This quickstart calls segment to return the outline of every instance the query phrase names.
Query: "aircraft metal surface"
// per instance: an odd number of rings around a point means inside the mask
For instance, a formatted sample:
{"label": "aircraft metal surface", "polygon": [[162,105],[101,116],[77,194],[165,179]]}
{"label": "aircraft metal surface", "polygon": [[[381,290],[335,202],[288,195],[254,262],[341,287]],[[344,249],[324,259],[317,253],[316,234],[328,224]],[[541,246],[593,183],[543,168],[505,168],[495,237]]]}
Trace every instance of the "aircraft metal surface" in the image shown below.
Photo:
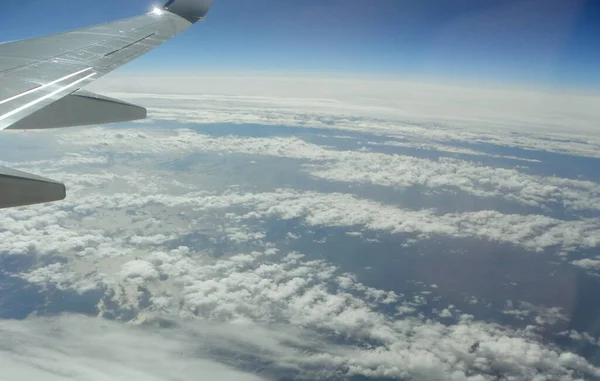
{"label": "aircraft metal surface", "polygon": [[[86,91],[81,89],[93,81],[150,51],[203,19],[212,4],[212,0],[171,0],[163,7],[158,7],[147,14],[114,22],[43,37],[0,44],[0,130],[10,129],[27,130],[101,124],[145,119],[147,109],[133,104]],[[64,184],[34,175],[0,167],[0,208],[12,207],[61,200],[67,197]]]}

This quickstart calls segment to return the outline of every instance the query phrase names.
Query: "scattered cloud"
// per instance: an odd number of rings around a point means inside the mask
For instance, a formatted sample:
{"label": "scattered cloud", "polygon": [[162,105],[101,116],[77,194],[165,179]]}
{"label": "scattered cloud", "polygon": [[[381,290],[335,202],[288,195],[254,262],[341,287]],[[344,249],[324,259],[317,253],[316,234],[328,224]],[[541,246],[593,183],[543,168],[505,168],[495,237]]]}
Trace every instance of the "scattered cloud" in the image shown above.
{"label": "scattered cloud", "polygon": [[451,158],[428,159],[405,155],[339,150],[330,147],[313,144],[296,137],[255,138],[234,136],[216,137],[197,133],[191,130],[164,131],[152,130],[141,132],[137,130],[114,130],[102,128],[80,130],[77,134],[77,139],[73,139],[73,133],[59,137],[64,144],[91,147],[92,152],[105,151],[107,147],[123,152],[143,154],[174,154],[179,155],[183,152],[216,152],[289,158],[309,161],[304,170],[310,175],[324,180],[402,188],[417,186],[450,191],[457,190],[479,197],[501,197],[509,201],[524,205],[547,209],[557,204],[574,211],[591,210],[600,210],[600,185],[592,181],[526,174],[516,169],[501,168],[481,165],[473,162]]}
{"label": "scattered cloud", "polygon": [[416,186],[437,189],[456,189],[478,197],[501,197],[518,204],[547,209],[552,205],[558,204],[572,210],[600,210],[600,186],[594,182],[553,177],[545,177],[525,174],[515,169],[496,168],[474,164],[463,160],[448,158],[432,160],[400,155],[388,155],[362,152],[350,155],[346,158],[327,163],[308,166],[310,175],[323,179],[361,184],[370,184],[401,188]]}
{"label": "scattered cloud", "polygon": [[366,142],[367,145],[372,146],[402,147],[405,148],[415,148],[419,150],[447,153],[460,155],[477,156],[487,157],[501,159],[506,159],[536,163],[541,163],[540,160],[516,157],[516,156],[497,155],[471,149],[456,147],[449,144],[435,144],[424,142],[420,143],[413,141],[408,141],[404,142],[400,141],[386,141],[382,142]]}
{"label": "scattered cloud", "polygon": [[[289,189],[280,189],[274,192],[254,193],[239,193],[228,191],[221,194],[204,193],[200,195],[192,194],[187,196],[171,197],[164,195],[150,195],[142,197],[138,195],[118,194],[107,197],[98,195],[84,202],[91,208],[103,206],[108,209],[142,208],[157,204],[172,207],[190,208],[196,212],[202,212],[243,207],[246,211],[233,218],[237,221],[248,220],[264,221],[269,218],[288,220],[300,218],[308,225],[314,226],[359,228],[394,234],[413,234],[423,239],[436,235],[460,238],[471,237],[512,244],[536,251],[557,247],[563,251],[597,247],[600,242],[600,221],[593,219],[565,221],[539,215],[505,214],[491,210],[463,213],[438,214],[433,210],[409,210],[364,199],[349,194],[337,193],[301,192]],[[255,238],[263,238],[260,234]]]}
{"label": "scattered cloud", "polygon": [[[514,330],[474,320],[472,316],[459,314],[454,319],[446,309],[440,317],[453,320],[448,324],[414,316],[414,307],[428,306],[427,296],[407,299],[399,295],[367,287],[323,261],[308,260],[300,253],[280,254],[274,248],[218,260],[191,260],[189,249],[181,249],[153,253],[144,264],[134,267],[150,269],[169,277],[162,289],[178,290],[167,296],[151,298],[151,302],[193,323],[180,331],[150,332],[138,329],[101,324],[96,329],[95,322],[68,318],[64,321],[9,323],[0,326],[6,333],[7,325],[21,347],[8,346],[9,353],[27,350],[29,363],[59,355],[53,351],[78,353],[77,358],[85,359],[88,353],[111,353],[99,357],[108,367],[105,371],[112,372],[111,364],[122,355],[128,360],[118,368],[121,373],[132,367],[138,372],[138,355],[148,362],[158,355],[171,359],[170,353],[178,353],[179,369],[188,361],[205,362],[204,357],[243,369],[250,364],[260,364],[264,375],[293,371],[299,379],[326,379],[359,376],[423,380],[472,380],[527,380],[543,376],[550,380],[574,380],[580,377],[599,377],[600,371],[581,357],[541,343],[534,329]],[[139,311],[138,322],[149,325],[160,321],[162,314],[153,313],[157,306]],[[409,315],[389,316],[380,309],[389,304],[397,305],[398,311]],[[40,331],[57,332],[57,325],[69,329],[56,336],[38,336]],[[328,338],[342,337],[356,344],[350,346],[338,344]],[[98,371],[93,362],[85,371]],[[142,284],[152,292],[152,282]],[[190,349],[192,342],[203,347]],[[208,363],[208,369],[214,369],[217,365]],[[28,337],[35,331],[35,341]],[[163,366],[161,360],[151,365]],[[142,334],[146,339],[138,341]]]}
{"label": "scattered cloud", "polygon": [[536,305],[522,301],[517,302],[518,308],[510,299],[506,304],[503,313],[507,315],[511,315],[521,320],[531,316],[537,325],[555,325],[562,322],[567,322],[570,320],[559,307],[549,307]]}
{"label": "scattered cloud", "polygon": [[135,261],[131,261],[124,264],[121,269],[121,276],[124,281],[132,283],[141,284],[145,282],[154,280],[158,278],[159,274],[149,262],[142,260],[137,260]]}
{"label": "scattered cloud", "polygon": [[[131,254],[119,257],[94,257],[95,268],[103,271],[102,286],[124,290],[114,296],[115,304],[135,310],[135,321],[148,324],[158,321],[165,314],[200,323],[224,325],[219,329],[185,331],[182,335],[210,335],[209,348],[203,348],[207,358],[244,370],[248,363],[265,364],[263,374],[281,374],[292,371],[301,379],[324,379],[357,375],[372,377],[410,378],[417,380],[468,379],[477,373],[481,380],[511,379],[524,381],[541,374],[549,380],[567,380],[600,375],[600,371],[580,357],[542,343],[533,330],[515,330],[475,320],[470,316],[443,310],[439,318],[451,320],[445,324],[431,318],[425,319],[416,315],[417,309],[428,306],[430,295],[406,296],[360,284],[352,274],[343,274],[333,265],[321,260],[312,260],[299,253],[282,253],[268,244],[265,249],[218,259],[186,247],[170,250],[163,247],[139,260],[132,259],[136,247],[131,247]],[[251,212],[239,218],[258,218],[262,215],[289,218],[303,216],[309,224],[355,224],[350,210],[356,210],[362,223],[380,224],[393,221],[387,213],[376,223],[375,216],[390,208],[381,205],[371,212],[367,210],[378,204],[344,195],[305,194],[283,190],[272,194],[225,194],[206,199],[199,211],[230,205],[252,205]],[[126,341],[98,341],[92,333],[80,333],[72,321],[67,320],[64,334],[58,338],[41,333],[34,342],[25,340],[30,352],[23,352],[21,347],[10,349],[6,366],[17,374],[35,371],[17,367],[11,353],[15,351],[35,358],[24,363],[26,368],[51,374],[57,370],[45,363],[37,366],[35,361],[51,358],[54,365],[63,361],[63,345],[79,353],[78,358],[89,364],[85,369],[64,367],[70,373],[82,377],[97,371],[113,372],[113,357],[98,359],[104,366],[86,362],[87,353],[117,353],[103,348],[110,343],[121,346],[119,351],[132,352],[129,340],[136,342],[138,335],[110,327],[105,329]],[[76,255],[63,265],[49,265],[21,276],[36,285],[54,284],[81,293],[83,286],[74,274],[83,263]],[[190,342],[167,341],[160,335],[147,337],[156,340],[156,344],[143,342],[143,346],[155,355],[170,357],[171,349],[186,361],[190,354],[180,347]],[[137,349],[114,372],[139,372],[137,355],[149,362],[153,357]],[[270,326],[259,341],[250,341],[249,334]],[[357,344],[352,346],[337,345],[329,339],[341,337]],[[208,361],[205,368],[218,370],[228,374],[229,370]],[[139,297],[140,285],[150,294],[144,304]],[[390,305],[400,314],[394,316],[382,312]],[[51,322],[49,331],[53,332],[64,323]],[[122,246],[133,245],[133,241],[123,241]],[[77,346],[71,343],[72,337],[78,337]],[[419,215],[418,221],[427,220],[426,215]],[[159,342],[163,349],[154,351]]]}
{"label": "scattered cloud", "polygon": [[583,258],[585,259],[576,260],[572,262],[571,263],[576,266],[586,269],[591,270],[599,270],[600,268],[600,260],[588,258]]}
{"label": "scattered cloud", "polygon": [[560,333],[559,332],[559,336],[565,336],[570,338],[570,339],[578,342],[600,347],[600,338],[593,336],[586,332],[579,332],[575,330],[568,330]]}

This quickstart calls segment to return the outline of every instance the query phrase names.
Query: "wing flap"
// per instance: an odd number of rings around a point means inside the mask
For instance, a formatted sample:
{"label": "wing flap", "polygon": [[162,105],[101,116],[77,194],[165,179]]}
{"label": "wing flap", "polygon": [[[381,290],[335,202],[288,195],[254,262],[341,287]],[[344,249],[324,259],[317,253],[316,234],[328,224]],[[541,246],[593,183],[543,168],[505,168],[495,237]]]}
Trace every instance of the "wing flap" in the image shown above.
{"label": "wing flap", "polygon": [[29,205],[63,200],[66,196],[66,190],[64,184],[38,176],[6,168],[0,167],[0,204],[0,208],[5,208]]}
{"label": "wing flap", "polygon": [[146,118],[147,112],[145,108],[126,102],[97,94],[83,90],[79,90],[69,95],[68,95],[32,114],[31,114],[12,125],[9,129],[43,129],[104,124],[144,119]]}

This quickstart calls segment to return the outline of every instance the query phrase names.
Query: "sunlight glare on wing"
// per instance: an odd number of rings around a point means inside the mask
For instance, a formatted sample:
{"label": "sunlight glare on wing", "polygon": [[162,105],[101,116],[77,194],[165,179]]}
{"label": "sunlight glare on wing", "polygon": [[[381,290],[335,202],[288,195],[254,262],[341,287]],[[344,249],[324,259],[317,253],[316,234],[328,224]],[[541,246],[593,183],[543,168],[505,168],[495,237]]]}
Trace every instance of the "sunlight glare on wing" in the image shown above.
{"label": "sunlight glare on wing", "polygon": [[160,7],[154,6],[151,12],[152,13],[159,16],[163,14],[164,12]]}

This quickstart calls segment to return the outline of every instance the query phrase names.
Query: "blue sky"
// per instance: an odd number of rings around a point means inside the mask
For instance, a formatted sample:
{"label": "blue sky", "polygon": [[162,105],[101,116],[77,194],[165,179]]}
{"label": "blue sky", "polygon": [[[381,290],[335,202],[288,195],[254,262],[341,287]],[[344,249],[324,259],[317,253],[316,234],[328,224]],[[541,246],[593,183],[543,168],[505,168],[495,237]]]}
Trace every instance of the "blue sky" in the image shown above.
{"label": "blue sky", "polygon": [[[237,74],[242,72],[311,73],[357,76],[389,76],[425,80],[475,81],[547,87],[552,86],[598,90],[600,81],[600,0],[276,0],[215,0],[214,7],[205,23],[191,30],[150,55],[122,69],[126,71],[203,73],[216,71]],[[150,9],[153,0],[22,0],[4,4],[0,19],[3,40],[26,38],[131,16]]]}

